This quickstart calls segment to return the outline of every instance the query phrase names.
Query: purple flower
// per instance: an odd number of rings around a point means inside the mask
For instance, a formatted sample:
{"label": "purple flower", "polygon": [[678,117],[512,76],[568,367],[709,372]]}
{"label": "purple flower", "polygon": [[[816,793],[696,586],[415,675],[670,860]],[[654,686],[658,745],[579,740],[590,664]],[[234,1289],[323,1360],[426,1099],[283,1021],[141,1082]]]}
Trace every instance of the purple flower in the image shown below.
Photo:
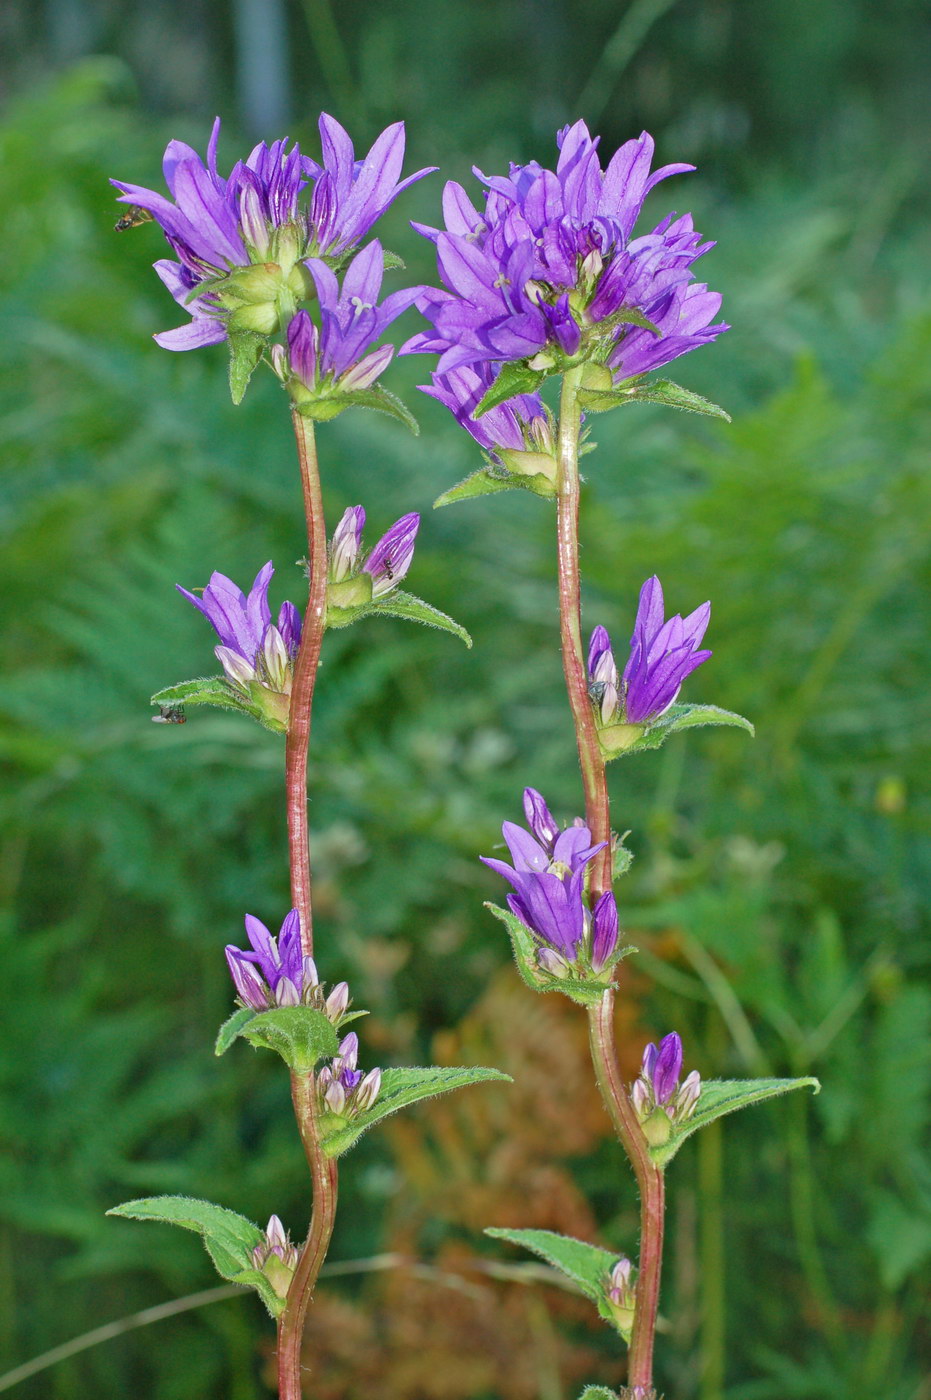
{"label": "purple flower", "polygon": [[524,803],[532,833],[509,821],[501,827],[514,866],[498,859],[481,857],[484,863],[508,880],[515,890],[506,897],[511,913],[525,925],[538,944],[537,957],[542,968],[556,976],[566,977],[583,956],[597,974],[607,966],[618,942],[618,920],[613,894],[605,892],[590,913],[584,899],[585,868],[593,856],[605,846],[604,842],[592,845],[590,829],[580,822],[559,832],[541,795],[529,787],[524,793]]}
{"label": "purple flower", "polygon": [[359,505],[347,509],[334,529],[329,548],[329,579],[336,584],[351,577],[356,571],[356,566],[361,548],[361,539],[366,517],[365,508]]}
{"label": "purple flower", "polygon": [[698,650],[710,618],[711,605],[707,601],[684,619],[679,614],[664,622],[664,600],[660,580],[654,575],[642,585],[628,661],[619,680],[608,632],[600,625],[594,629],[589,647],[588,670],[590,695],[597,706],[602,724],[646,724],[656,719],[673,704],[686,677],[713,654],[710,650]]}
{"label": "purple flower", "polygon": [[[442,375],[467,364],[528,359],[534,368],[551,369],[578,356],[608,364],[619,380],[639,374],[714,338],[728,327],[709,324],[721,303],[702,286],[691,287],[691,264],[714,244],[702,242],[688,217],[667,216],[652,232],[632,240],[632,232],[647,194],[661,180],[694,167],[674,164],[650,173],[654,144],[647,133],[619,148],[603,172],[597,156],[597,142],[581,121],[557,134],[560,155],[555,173],[535,163],[511,167],[508,177],[478,176],[488,188],[481,214],[458,184],[447,184],[443,202],[446,232],[414,225],[435,242],[442,289],[425,290],[417,306],[434,327],[408,341],[401,353],[434,352],[441,356],[437,369]],[[622,316],[630,308],[657,325],[657,332],[638,329]]]}
{"label": "purple flower", "polygon": [[531,455],[534,464],[553,457],[554,443],[552,420],[538,393],[517,395],[476,418],[473,413],[495,378],[498,366],[479,362],[454,368],[445,373],[432,373],[432,386],[420,385],[422,392],[438,400],[452,412],[457,421],[496,460],[512,467],[515,453]]}
{"label": "purple flower", "polygon": [[[220,122],[214,122],[205,165],[193,148],[174,140],[166,148],[163,169],[171,198],[145,188],[113,180],[120,201],[143,208],[158,221],[179,262],[159,261],[155,269],[176,300],[194,317],[188,325],[154,337],[165,349],[186,350],[226,339],[229,330],[245,329],[268,335],[289,317],[288,306],[309,296],[310,284],[302,265],[309,257],[341,264],[401,191],[431,171],[424,169],[399,182],[405,140],[402,122],[385,130],[363,160],[356,162],[351,140],[340,125],[324,113],[320,119],[323,161],[317,164],[284,140],[256,146],[246,161],[237,163],[227,178],[219,174],[216,161]],[[308,187],[309,203],[301,207]]]}
{"label": "purple flower", "polygon": [[247,596],[227,577],[215,571],[200,598],[180,585],[175,586],[210,622],[221,641],[214,651],[230,682],[253,701],[268,708],[268,717],[287,720],[287,707],[273,701],[271,697],[290,697],[293,664],[301,640],[301,617],[292,603],[286,601],[280,609],[277,624],[272,623],[267,594],[274,568],[270,560],[258,573]]}
{"label": "purple flower", "polygon": [[304,1004],[323,1010],[336,1025],[349,1005],[348,985],[339,982],[325,998],[313,959],[302,954],[300,915],[294,908],[286,915],[276,940],[262,922],[250,914],[245,916],[245,928],[253,951],[246,952],[235,945],[227,945],[225,953],[232,978],[241,1003],[256,1011],[264,1011],[275,1007]]}
{"label": "purple flower", "polygon": [[286,1299],[292,1277],[298,1261],[298,1250],[292,1243],[280,1220],[276,1215],[271,1215],[263,1239],[252,1251],[253,1267],[266,1275],[277,1297]]}
{"label": "purple flower", "polygon": [[397,520],[371,550],[363,565],[363,571],[372,577],[372,598],[381,597],[391,591],[409,570],[413,557],[416,537],[420,522],[419,513],[409,513]]}
{"label": "purple flower", "polygon": [[[658,1048],[654,1043],[649,1043],[644,1050],[640,1075],[632,1087],[631,1100],[642,1123],[653,1120],[652,1126],[659,1128],[654,1146],[668,1140],[669,1124],[681,1123],[692,1116],[701,1093],[701,1080],[697,1071],[692,1071],[680,1087],[679,1082],[683,1061],[682,1043],[678,1033],[672,1032],[663,1038]],[[668,1122],[664,1124],[662,1114]]]}
{"label": "purple flower", "polygon": [[[305,260],[317,291],[321,323],[319,331],[306,310],[299,310],[288,325],[288,366],[293,377],[314,396],[324,387],[346,392],[370,387],[388,366],[395,350],[389,345],[368,351],[373,342],[383,335],[389,324],[413,304],[421,289],[406,289],[390,294],[381,305],[377,304],[383,276],[384,258],[380,243],[375,239],[347,266],[341,291],[336,274],[318,257]],[[278,374],[286,374],[283,351],[277,346],[274,361]]]}
{"label": "purple flower", "polygon": [[316,1077],[317,1086],[322,1108],[338,1117],[351,1117],[371,1107],[377,1099],[381,1085],[381,1069],[374,1069],[364,1075],[358,1067],[358,1036],[351,1032],[340,1042],[338,1054],[330,1063],[319,1070]]}

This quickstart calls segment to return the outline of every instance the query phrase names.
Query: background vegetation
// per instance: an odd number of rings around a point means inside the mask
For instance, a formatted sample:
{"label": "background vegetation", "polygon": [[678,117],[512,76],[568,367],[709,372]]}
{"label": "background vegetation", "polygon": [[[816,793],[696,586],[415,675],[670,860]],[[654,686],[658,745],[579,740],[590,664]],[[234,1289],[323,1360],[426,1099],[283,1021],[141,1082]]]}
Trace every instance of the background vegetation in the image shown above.
{"label": "background vegetation", "polygon": [[[10,0],[0,19],[8,91],[0,131],[5,257],[0,261],[3,635],[0,645],[0,882],[5,983],[0,1174],[0,1367],[11,1367],[110,1318],[210,1286],[210,1265],[193,1236],[102,1218],[115,1201],[163,1191],[209,1196],[263,1220],[273,1208],[298,1232],[307,1216],[305,1179],[279,1066],[243,1047],[216,1062],[212,1034],[232,1003],[222,952],[249,909],[274,924],[288,907],[278,741],[230,715],[194,714],[184,728],[151,725],[148,694],[207,667],[209,635],[172,586],[202,584],[214,566],[244,582],[273,556],[277,596],[301,599],[299,501],[283,399],[269,375],[233,410],[221,350],[172,357],[148,338],[179,319],[149,266],[163,248],[152,227],[116,238],[108,175],[155,184],[165,140],[180,135],[202,148],[215,110],[224,115],[223,161],[282,123],[312,151],[321,106],[352,125],[359,147],[397,116],[408,122],[411,167],[439,163],[447,177],[552,153],[554,128],[581,113],[612,148],[646,125],[665,159],[693,159],[700,173],[664,187],[721,245],[705,262],[734,331],[676,367],[678,379],[733,411],[730,428],[644,408],[595,420],[584,518],[587,619],[626,633],[642,578],[657,570],[675,611],[713,599],[712,659],[688,692],[753,716],[759,738],[705,731],[614,769],[615,813],[637,856],[624,890],[625,922],[641,951],[622,1000],[633,1043],[678,1025],[701,1073],[817,1073],[823,1094],[757,1110],[699,1138],[675,1163],[660,1377],[669,1400],[831,1400],[862,1395],[928,1400],[931,1195],[927,1143],[931,994],[928,983],[931,316],[927,165],[929,31],[919,0],[613,0],[458,3],[152,3]],[[465,1056],[510,1070],[515,1087],[474,1090],[364,1140],[347,1161],[333,1257],[399,1265],[328,1283],[314,1307],[307,1348],[315,1395],[336,1400],[373,1392],[399,1400],[572,1400],[585,1380],[622,1378],[610,1339],[574,1297],[507,1272],[516,1260],[481,1237],[483,1225],[542,1225],[634,1248],[633,1191],[588,1084],[578,1015],[519,989],[497,926],[480,907],[494,883],[478,862],[532,781],[567,819],[580,801],[555,639],[550,510],[536,499],[504,496],[430,514],[432,498],[477,465],[476,451],[415,388],[427,366],[407,360],[392,369],[392,385],[416,402],[424,433],[351,413],[322,431],[330,518],[362,500],[374,533],[410,508],[425,512],[412,587],[470,627],[474,652],[437,633],[376,620],[327,638],[315,728],[312,801],[324,970],[367,1005],[365,1064]],[[218,1303],[111,1341],[20,1385],[18,1396],[252,1400],[267,1393],[266,1327],[251,1296]],[[406,219],[435,220],[441,176],[415,187],[383,234],[418,281],[434,274]]]}

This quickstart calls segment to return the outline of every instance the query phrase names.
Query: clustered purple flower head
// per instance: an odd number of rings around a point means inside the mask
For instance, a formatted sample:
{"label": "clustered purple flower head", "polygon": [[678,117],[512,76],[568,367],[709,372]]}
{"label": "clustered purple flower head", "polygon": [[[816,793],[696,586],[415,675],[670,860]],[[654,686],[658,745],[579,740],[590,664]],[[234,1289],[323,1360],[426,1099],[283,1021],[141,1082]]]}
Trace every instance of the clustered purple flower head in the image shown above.
{"label": "clustered purple flower head", "polygon": [[[366,518],[365,508],[358,504],[346,510],[334,530],[329,547],[329,568],[330,592],[337,604],[343,599],[344,604],[382,597],[394,589],[407,573],[412,562],[420,520],[419,513],[408,513],[393,524],[365,557],[362,550],[362,534]],[[366,575],[366,590],[357,599],[339,586],[349,584],[362,574]]]}
{"label": "clustered purple flower head", "polygon": [[364,1075],[357,1065],[358,1053],[358,1036],[351,1031],[340,1043],[338,1056],[317,1072],[317,1086],[322,1108],[337,1116],[351,1117],[371,1107],[377,1099],[381,1085],[381,1070],[376,1068]]}
{"label": "clustered purple flower head", "polygon": [[289,151],[285,140],[259,145],[224,178],[216,169],[220,121],[214,123],[205,165],[198,153],[181,141],[169,142],[162,167],[171,198],[149,189],[114,180],[119,200],[146,211],[159,223],[179,261],[162,260],[154,266],[171,293],[194,318],[187,326],[154,337],[161,346],[178,351],[223,341],[230,330],[247,329],[268,335],[280,324],[276,303],[306,299],[312,287],[303,263],[309,258],[326,259],[332,265],[341,265],[399,193],[431,171],[427,168],[399,181],[405,146],[404,123],[394,123],[379,136],[365,158],[357,161],[348,133],[325,113],[319,119],[323,163],[305,157],[296,144]]}
{"label": "clustered purple flower head", "polygon": [[[450,181],[443,192],[444,231],[414,225],[436,243],[439,272],[445,289],[425,290],[417,305],[434,328],[408,340],[401,353],[439,352],[439,373],[475,363],[529,360],[531,368],[550,369],[578,358],[607,363],[618,381],[644,373],[712,339],[728,327],[711,323],[722,299],[692,280],[691,264],[714,244],[701,242],[689,216],[668,215],[648,235],[630,237],[648,192],[663,178],[695,168],[681,163],[650,171],[655,143],[646,133],[620,147],[602,172],[594,140],[582,120],[556,134],[560,153],[555,173],[534,162],[511,166],[507,178],[474,173],[487,187],[484,211],[477,211],[462,186]],[[658,327],[656,332],[640,329],[623,312],[632,310]]]}
{"label": "clustered purple flower head", "polygon": [[285,916],[277,940],[260,920],[249,914],[245,915],[245,928],[253,951],[246,952],[235,945],[227,945],[225,955],[238,996],[243,1005],[259,1012],[282,1006],[308,1005],[324,1012],[335,1026],[345,1014],[350,1000],[346,982],[337,983],[326,997],[313,959],[302,954],[300,914],[294,908]]}
{"label": "clustered purple flower head", "polygon": [[282,1299],[286,1298],[293,1273],[298,1261],[298,1251],[291,1241],[278,1216],[271,1215],[263,1239],[252,1251],[253,1266],[267,1277],[276,1295]]}
{"label": "clustered purple flower head", "polygon": [[542,796],[530,787],[524,792],[524,805],[530,832],[512,822],[504,822],[502,832],[514,864],[482,856],[483,862],[510,882],[515,890],[506,897],[511,913],[525,925],[537,944],[537,960],[542,970],[562,979],[583,969],[586,962],[597,976],[609,965],[618,943],[618,916],[613,894],[606,890],[590,912],[584,898],[585,868],[591,859],[606,843],[592,844],[590,829],[580,821],[562,831],[556,825]]}
{"label": "clustered purple flower head", "polygon": [[278,376],[296,381],[295,399],[298,403],[317,397],[323,389],[333,388],[342,393],[369,388],[387,368],[395,351],[391,344],[369,351],[370,345],[384,333],[388,325],[412,305],[421,291],[418,287],[400,290],[389,295],[379,307],[378,303],[384,268],[384,254],[379,240],[374,240],[349,262],[341,290],[335,273],[319,257],[305,260],[318,296],[321,327],[319,331],[307,311],[300,309],[287,325],[288,352],[276,345],[271,354]]}
{"label": "clustered purple flower head", "polygon": [[432,386],[420,385],[422,392],[436,399],[451,411],[456,420],[497,462],[516,470],[543,470],[554,457],[554,430],[551,416],[537,393],[518,395],[494,407],[478,418],[474,417],[475,410],[495,379],[491,363],[479,362],[452,369],[445,373],[431,373]]}
{"label": "clustered purple flower head", "polygon": [[645,724],[657,718],[675,702],[684,679],[713,654],[710,650],[698,650],[710,618],[711,604],[707,601],[684,619],[679,614],[664,621],[664,597],[659,579],[654,574],[641,588],[630,653],[621,679],[618,674],[608,633],[603,626],[597,626],[592,633],[588,657],[589,689],[603,724]]}
{"label": "clustered purple flower head", "polygon": [[[664,1115],[670,1124],[682,1123],[693,1115],[701,1093],[701,1080],[698,1071],[692,1071],[680,1086],[679,1081],[683,1063],[682,1043],[678,1033],[672,1032],[663,1038],[658,1048],[653,1042],[647,1045],[643,1055],[641,1071],[631,1090],[631,1100],[641,1122],[645,1123],[652,1118],[661,1124],[663,1120],[655,1115]],[[665,1131],[668,1137],[668,1124]]]}
{"label": "clustered purple flower head", "polygon": [[247,597],[228,577],[215,571],[200,598],[178,584],[177,589],[206,617],[220,638],[215,653],[231,683],[262,708],[266,718],[286,725],[292,680],[292,664],[301,642],[301,617],[293,603],[283,602],[276,625],[272,622],[268,600],[268,587],[275,571],[271,560],[258,573]]}

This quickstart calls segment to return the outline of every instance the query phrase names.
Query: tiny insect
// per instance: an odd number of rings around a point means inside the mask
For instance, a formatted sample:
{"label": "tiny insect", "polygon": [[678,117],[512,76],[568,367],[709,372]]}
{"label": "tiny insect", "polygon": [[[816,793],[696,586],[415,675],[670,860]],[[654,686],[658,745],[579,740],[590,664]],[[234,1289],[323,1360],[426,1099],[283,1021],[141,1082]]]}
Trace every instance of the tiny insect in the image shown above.
{"label": "tiny insect", "polygon": [[160,711],[158,715],[152,717],[153,722],[159,723],[176,724],[182,724],[186,722],[186,717],[183,706],[179,705],[175,706],[160,706]]}
{"label": "tiny insect", "polygon": [[154,216],[147,211],[137,206],[129,206],[125,213],[121,216],[114,226],[115,231],[122,232],[152,221]]}
{"label": "tiny insect", "polygon": [[590,684],[588,688],[588,694],[591,701],[596,705],[600,705],[604,698],[606,687],[605,682],[598,681]]}
{"label": "tiny insect", "polygon": [[383,564],[384,573],[390,581],[394,581],[395,576],[394,571],[390,557],[386,557]]}

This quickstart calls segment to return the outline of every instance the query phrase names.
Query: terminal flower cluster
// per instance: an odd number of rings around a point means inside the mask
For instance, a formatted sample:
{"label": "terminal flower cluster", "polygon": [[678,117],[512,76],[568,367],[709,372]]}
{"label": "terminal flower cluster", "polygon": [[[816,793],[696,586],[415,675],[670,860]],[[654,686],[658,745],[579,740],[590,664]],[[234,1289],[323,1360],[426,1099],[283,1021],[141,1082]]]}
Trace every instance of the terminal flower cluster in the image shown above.
{"label": "terminal flower cluster", "polygon": [[324,1012],[336,1027],[348,1009],[350,999],[348,983],[340,982],[325,996],[313,958],[302,954],[300,913],[294,908],[285,916],[277,940],[259,919],[249,914],[245,915],[245,929],[253,951],[247,952],[235,945],[228,945],[225,950],[228,966],[241,1004],[259,1012],[282,1006],[306,1005]]}
{"label": "terminal flower cluster", "polygon": [[306,259],[325,259],[332,266],[341,266],[400,192],[431,171],[425,168],[400,181],[405,145],[403,122],[386,128],[363,159],[357,161],[349,134],[331,117],[323,113],[319,122],[323,162],[315,162],[285,140],[260,144],[224,178],[216,168],[220,121],[214,123],[205,165],[199,154],[182,141],[169,142],[162,167],[170,196],[137,185],[114,180],[120,200],[158,221],[178,261],[160,260],[154,267],[174,298],[193,318],[187,325],[154,337],[166,349],[181,351],[219,342],[238,329],[268,335],[287,323],[297,303],[313,295],[313,276]]}
{"label": "terminal flower cluster", "polygon": [[358,1068],[358,1036],[353,1032],[349,1032],[340,1043],[338,1055],[317,1072],[317,1087],[322,1107],[331,1114],[343,1118],[350,1118],[372,1107],[380,1093],[382,1072],[377,1067],[365,1074]]}
{"label": "terminal flower cluster", "polygon": [[559,979],[582,974],[589,970],[597,976],[610,966],[618,944],[618,913],[612,892],[604,892],[590,912],[585,899],[585,872],[587,864],[606,843],[592,844],[590,829],[580,820],[563,831],[557,826],[541,794],[528,787],[524,794],[524,808],[530,832],[512,822],[504,822],[502,832],[514,866],[498,859],[481,857],[484,863],[513,884],[514,892],[507,895],[509,910],[529,931],[537,946],[537,961],[542,970]]}
{"label": "terminal flower cluster", "polygon": [[665,178],[694,168],[682,163],[651,170],[655,143],[647,133],[621,147],[602,171],[597,144],[582,120],[558,133],[559,158],[555,172],[533,163],[510,166],[508,176],[475,175],[486,185],[484,208],[479,212],[458,183],[447,183],[443,203],[446,230],[415,226],[435,242],[442,289],[425,290],[417,305],[433,327],[408,341],[404,352],[438,352],[441,375],[463,365],[527,360],[529,367],[550,370],[587,359],[606,365],[617,383],[645,373],[718,336],[727,326],[712,323],[722,299],[694,280],[690,265],[714,244],[701,241],[689,215],[668,214],[649,234],[631,237],[647,194]]}

